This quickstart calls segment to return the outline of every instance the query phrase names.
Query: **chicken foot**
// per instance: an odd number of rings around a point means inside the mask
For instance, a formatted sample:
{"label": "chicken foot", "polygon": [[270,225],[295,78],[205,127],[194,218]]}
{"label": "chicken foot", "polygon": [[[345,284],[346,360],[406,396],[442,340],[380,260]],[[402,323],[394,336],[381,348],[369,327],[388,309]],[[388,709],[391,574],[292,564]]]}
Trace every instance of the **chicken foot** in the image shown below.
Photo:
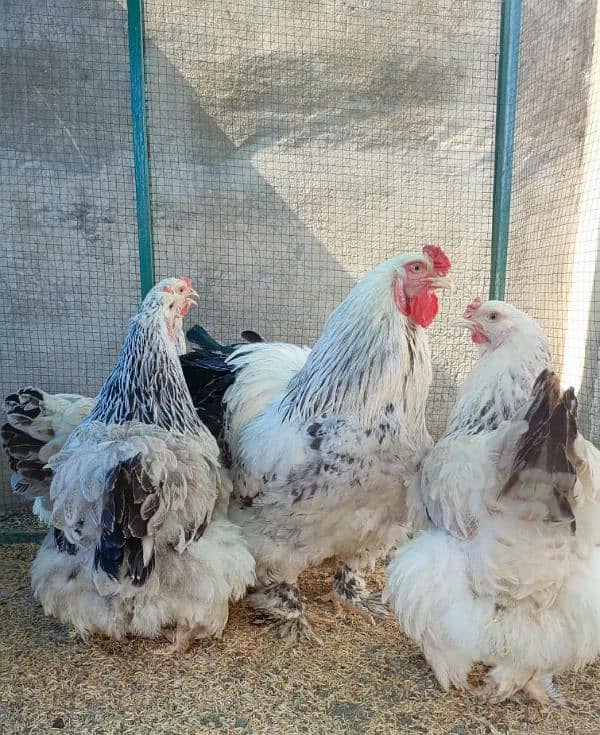
{"label": "chicken foot", "polygon": [[484,684],[480,689],[475,691],[477,698],[491,704],[496,704],[510,698],[521,689],[528,698],[541,706],[556,705],[563,705],[565,701],[555,688],[552,675],[548,674],[541,674],[530,670],[516,671],[504,665],[499,664],[492,668],[486,677]]}
{"label": "chicken foot", "polygon": [[378,619],[389,617],[391,613],[383,601],[381,591],[370,593],[362,576],[346,562],[339,562],[333,577],[333,590],[320,599],[325,602],[332,602],[334,606],[334,615],[339,615],[342,609],[351,610],[358,613],[372,624]]}
{"label": "chicken foot", "polygon": [[282,582],[269,585],[249,596],[249,602],[255,613],[257,624],[264,625],[265,629],[270,631],[290,645],[305,641],[316,644],[321,644],[320,640],[315,634],[303,613],[303,606],[300,592],[297,586],[289,583]]}

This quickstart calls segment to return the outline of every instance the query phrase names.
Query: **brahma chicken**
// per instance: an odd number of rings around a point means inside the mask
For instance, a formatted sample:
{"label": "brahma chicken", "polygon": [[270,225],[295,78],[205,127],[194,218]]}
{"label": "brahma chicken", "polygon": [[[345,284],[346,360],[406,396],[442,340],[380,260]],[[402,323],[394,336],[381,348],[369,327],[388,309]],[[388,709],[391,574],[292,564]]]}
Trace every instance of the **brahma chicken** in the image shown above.
{"label": "brahma chicken", "polygon": [[50,531],[32,565],[32,586],[46,613],[72,624],[83,638],[96,632],[119,639],[127,636],[156,637],[166,628],[175,628],[172,650],[184,651],[196,638],[220,636],[227,622],[229,600],[239,599],[254,580],[254,561],[237,528],[226,519],[231,485],[228,473],[221,465],[216,441],[199,419],[186,386],[178,356],[181,345],[181,321],[191,304],[191,284],[189,280],[163,283],[151,290],[131,322],[115,368],[103,386],[90,415],[72,432],[61,450],[48,461],[51,478],[49,493],[54,529]]}
{"label": "brahma chicken", "polygon": [[[52,473],[47,464],[54,455],[60,451],[71,432],[89,415],[95,406],[97,399],[75,394],[50,394],[36,387],[28,386],[5,397],[4,408],[7,421],[0,429],[0,442],[8,457],[11,474],[11,488],[14,493],[24,499],[34,500],[33,511],[42,522],[51,525],[52,512],[48,500],[48,495]],[[183,276],[175,278],[165,278],[152,289],[151,293],[159,293],[168,288],[183,296],[189,296],[195,293],[188,277]],[[182,327],[183,317],[179,315],[176,319],[175,339],[178,354],[185,354],[187,347]]]}
{"label": "brahma chicken", "polygon": [[184,359],[184,373],[193,396],[205,395],[207,382],[216,400],[221,398],[216,387],[221,382],[225,412],[222,439],[232,466],[235,499],[230,506],[230,518],[239,524],[255,558],[259,587],[249,599],[259,620],[286,640],[315,639],[305,616],[297,579],[302,571],[334,556],[341,560],[334,575],[332,601],[351,606],[369,617],[387,614],[379,593],[368,592],[361,571],[404,538],[405,502],[403,483],[432,443],[425,424],[425,409],[432,373],[426,329],[439,311],[435,290],[449,286],[450,261],[440,246],[426,245],[422,252],[398,256],[380,264],[357,284],[330,317],[312,351],[284,343],[261,343],[240,347],[224,360],[203,345]]}
{"label": "brahma chicken", "polygon": [[429,526],[396,553],[389,565],[384,599],[391,604],[405,632],[420,645],[442,688],[469,689],[468,675],[477,661],[490,668],[479,694],[491,702],[502,701],[521,689],[538,703],[560,702],[552,675],[588,664],[600,651],[600,452],[577,433],[576,402],[572,389],[561,393],[557,376],[548,370],[549,356],[546,337],[535,321],[505,302],[472,303],[463,320],[482,353],[463,388],[444,436],[425,460],[408,498],[414,517]]}
{"label": "brahma chicken", "polygon": [[46,464],[62,447],[70,434],[89,414],[95,406],[96,399],[74,394],[50,394],[33,387],[26,387],[6,397],[4,406],[8,422],[0,428],[2,445],[8,456],[11,472],[11,489],[17,496],[34,501],[33,508],[35,515],[46,524],[50,524],[52,514],[48,495],[52,473]]}

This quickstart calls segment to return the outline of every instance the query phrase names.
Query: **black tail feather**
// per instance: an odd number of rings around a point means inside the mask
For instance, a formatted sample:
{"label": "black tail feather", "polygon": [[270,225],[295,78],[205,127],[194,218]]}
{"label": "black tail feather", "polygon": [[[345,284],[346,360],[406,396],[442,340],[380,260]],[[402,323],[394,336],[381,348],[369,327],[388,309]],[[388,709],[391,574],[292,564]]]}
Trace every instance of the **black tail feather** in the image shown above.
{"label": "black tail feather", "polygon": [[232,353],[235,346],[225,346],[221,344],[216,340],[200,325],[196,325],[188,330],[186,335],[189,342],[193,343],[199,351],[217,357],[225,357]]}
{"label": "black tail feather", "polygon": [[6,423],[0,429],[0,442],[8,458],[9,467],[14,474],[11,483],[14,493],[21,496],[32,499],[48,490],[52,476],[52,471],[44,467],[44,463],[39,460],[39,452],[46,442],[30,436],[25,430]]}
{"label": "black tail feather", "polygon": [[245,330],[241,332],[241,336],[246,342],[251,343],[260,343],[265,341],[259,334],[252,330]]}
{"label": "black tail feather", "polygon": [[[187,332],[187,339],[195,345],[195,349],[180,358],[185,379],[196,409],[200,418],[222,446],[225,408],[223,400],[226,391],[235,379],[235,370],[225,361],[240,344],[223,345],[218,342],[200,325],[196,325]],[[250,329],[242,332],[242,338],[248,343],[262,342],[260,335]]]}
{"label": "black tail feather", "polygon": [[154,567],[154,553],[146,565],[144,565],[142,539],[146,536],[149,517],[146,513],[142,514],[142,508],[149,497],[154,496],[156,490],[142,466],[140,453],[120,463],[106,475],[105,484],[104,505],[101,517],[101,536],[95,551],[94,562],[95,568],[100,568],[112,579],[118,580],[122,570],[135,586],[141,586],[146,582]]}
{"label": "black tail feather", "polygon": [[76,555],[78,551],[78,546],[68,541],[63,531],[57,528],[53,528],[53,534],[55,543],[58,549],[61,553],[65,553],[71,555]]}
{"label": "black tail feather", "polygon": [[577,435],[576,416],[577,403],[572,389],[561,392],[559,380],[555,373],[546,370],[538,376],[533,389],[531,402],[525,418],[528,423],[528,428],[518,442],[510,478],[502,490],[502,494],[508,494],[525,472],[531,471],[544,474],[552,488],[552,493],[547,499],[549,516],[548,520],[558,522],[570,522],[572,530],[575,531],[575,521],[572,505],[574,501],[572,492],[576,477],[575,470],[568,457],[569,449]]}

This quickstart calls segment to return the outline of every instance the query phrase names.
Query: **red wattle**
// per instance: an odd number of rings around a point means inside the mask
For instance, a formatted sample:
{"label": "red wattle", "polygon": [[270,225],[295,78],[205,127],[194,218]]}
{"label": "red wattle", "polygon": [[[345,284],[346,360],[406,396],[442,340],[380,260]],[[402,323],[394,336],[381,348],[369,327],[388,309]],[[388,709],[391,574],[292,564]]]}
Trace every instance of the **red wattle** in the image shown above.
{"label": "red wattle", "polygon": [[413,322],[425,328],[429,326],[435,318],[438,312],[438,298],[434,292],[424,288],[419,294],[409,300],[409,315]]}
{"label": "red wattle", "polygon": [[472,331],[471,334],[471,339],[473,343],[479,344],[483,344],[487,342],[489,342],[488,341],[487,337],[480,332],[478,331]]}

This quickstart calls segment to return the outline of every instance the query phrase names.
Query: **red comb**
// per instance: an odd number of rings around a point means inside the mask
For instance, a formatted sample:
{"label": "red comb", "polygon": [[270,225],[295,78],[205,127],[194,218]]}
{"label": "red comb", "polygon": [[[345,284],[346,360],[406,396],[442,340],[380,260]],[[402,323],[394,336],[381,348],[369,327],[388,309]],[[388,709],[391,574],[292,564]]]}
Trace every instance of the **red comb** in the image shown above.
{"label": "red comb", "polygon": [[189,288],[192,288],[192,281],[190,277],[186,276],[180,276],[179,279],[183,281]]}
{"label": "red comb", "polygon": [[423,253],[427,255],[432,260],[435,271],[443,276],[447,275],[451,267],[451,262],[441,246],[433,244],[428,244],[423,247]]}
{"label": "red comb", "polygon": [[478,296],[474,298],[472,302],[466,307],[465,312],[465,316],[472,316],[475,311],[481,306],[482,302],[482,298]]}

